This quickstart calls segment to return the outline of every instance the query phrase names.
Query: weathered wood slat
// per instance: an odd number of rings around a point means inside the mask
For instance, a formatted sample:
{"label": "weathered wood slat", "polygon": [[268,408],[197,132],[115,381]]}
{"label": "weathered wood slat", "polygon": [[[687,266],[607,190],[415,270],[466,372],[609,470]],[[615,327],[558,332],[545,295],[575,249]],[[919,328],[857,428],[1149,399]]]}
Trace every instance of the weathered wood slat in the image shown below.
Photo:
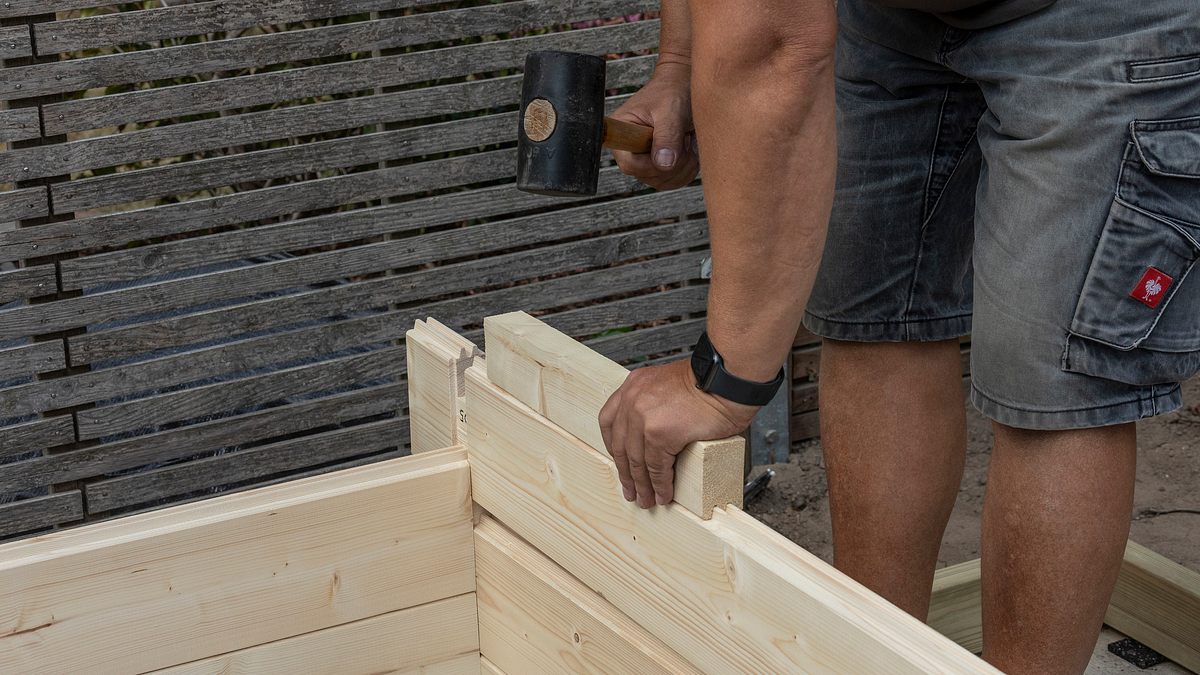
{"label": "weathered wood slat", "polygon": [[33,44],[30,26],[25,25],[10,26],[0,27],[0,59],[14,59],[33,55]]}
{"label": "weathered wood slat", "polygon": [[460,449],[388,462],[70,530],[0,548],[0,616],[6,617],[0,644],[0,670],[7,672],[140,672],[175,665],[474,591],[474,570],[469,470]]}
{"label": "weathered wood slat", "polygon": [[[633,23],[431,50],[407,54],[263,73],[49,104],[43,107],[47,135],[204,112],[219,108],[226,109],[422,82],[518,67],[530,50],[555,49],[590,52],[633,51],[655,47],[658,41],[658,20]],[[356,110],[375,105],[400,109],[411,104],[423,117],[438,113],[421,102],[421,92],[409,92],[375,103],[346,104]]]}
{"label": "weathered wood slat", "polygon": [[[306,359],[315,359],[325,355],[397,339],[403,335],[403,328],[394,324],[390,316],[373,316],[301,328],[283,333],[256,337],[111,368],[98,369],[65,377],[0,389],[0,408],[15,414],[28,414],[52,409],[137,395],[149,391]],[[309,317],[291,317],[295,320]]]}
{"label": "weathered wood slat", "polygon": [[57,290],[56,274],[54,265],[41,265],[39,266],[0,272],[0,304],[20,299],[24,299],[52,294]]}
{"label": "weathered wood slat", "polygon": [[300,395],[350,387],[357,384],[398,376],[403,364],[403,348],[391,348],[361,355],[346,357],[166,394],[76,412],[80,438],[90,438],[159,425],[172,421],[237,410]]}
{"label": "weathered wood slat", "polygon": [[0,142],[9,142],[40,137],[40,120],[37,106],[26,107],[0,111]]}
{"label": "weathered wood slat", "polygon": [[4,18],[19,17],[44,14],[82,8],[92,7],[102,4],[103,0],[5,0],[0,6],[0,17]]}
{"label": "weathered wood slat", "polygon": [[[352,241],[385,234],[398,234],[421,228],[429,228],[481,217],[500,217],[508,212],[544,206],[569,206],[573,200],[536,195],[512,189],[511,184],[439,195],[400,203],[359,209],[224,232],[220,234],[166,242],[63,261],[64,275],[71,287],[88,287],[99,283],[129,280],[272,252],[301,250],[340,241]],[[635,180],[620,173],[615,166],[601,171],[596,197],[611,196],[644,187]]]}
{"label": "weathered wood slat", "polygon": [[623,363],[633,359],[666,352],[693,345],[703,330],[705,319],[699,318],[661,325],[612,336],[599,338],[586,343],[589,347],[611,359]]}
{"label": "weathered wood slat", "polygon": [[390,419],[321,433],[130,475],[89,483],[85,489],[89,512],[101,512],[184,494],[209,487],[268,477],[279,473],[380,451],[389,448],[403,448],[408,440],[407,420]]}
{"label": "weathered wood slat", "polygon": [[[8,464],[0,474],[0,492],[18,491],[132,469],[149,464],[168,461],[211,450],[309,431],[327,425],[335,425],[403,409],[406,393],[402,386],[393,384],[366,388],[313,400],[284,405],[106,444]],[[43,421],[42,439],[31,439],[32,434],[26,434],[25,448],[73,441],[73,426],[68,416],[45,421],[59,422],[59,429],[52,429]],[[49,436],[50,431],[58,432],[56,436]]]}
{"label": "weathered wood slat", "polygon": [[181,45],[162,49],[141,50],[6,69],[0,72],[0,98],[7,99],[47,95],[132,82],[152,81],[200,72],[236,70],[365,51],[397,48],[438,41],[530,29],[605,16],[616,16],[655,8],[655,4],[641,0],[575,0],[569,4],[553,0],[524,0],[515,2],[428,13]]}
{"label": "weathered wood slat", "polygon": [[83,507],[82,494],[78,489],[67,492],[25,499],[0,506],[0,537],[6,536],[78,520],[83,519]]}
{"label": "weathered wood slat", "polygon": [[411,165],[345,175],[166,205],[0,232],[0,250],[13,259],[33,257],[90,248],[113,247],[137,241],[319,209],[424,191],[437,190],[459,185],[505,178],[514,174],[515,150],[500,150]]}
{"label": "weathered wood slat", "polygon": [[0,382],[6,379],[30,376],[37,373],[57,370],[65,367],[66,363],[63,340],[54,340],[6,349],[0,349]]}
{"label": "weathered wood slat", "polygon": [[[73,419],[69,416],[59,416],[0,428],[0,458],[5,458],[75,441]],[[6,465],[4,472],[12,470],[16,465]]]}
{"label": "weathered wood slat", "polygon": [[[96,333],[87,333],[69,338],[73,363],[79,364],[207,340],[217,336],[270,329],[289,323],[297,316],[324,316],[339,312],[352,313],[414,299],[423,284],[436,285],[440,291],[452,292],[476,285],[478,269],[468,262],[440,270],[417,271],[420,281],[415,283],[406,275],[381,278],[301,293]],[[629,292],[697,277],[703,253],[692,253],[640,262],[434,302],[397,312],[397,323],[406,324],[424,316],[435,316],[455,326],[474,321],[497,308],[547,309],[559,305],[593,300],[612,294]],[[537,251],[507,256],[516,280],[524,278],[528,265],[537,261]]]}
{"label": "weathered wood slat", "polygon": [[[37,187],[23,188],[0,193],[0,221],[7,221],[42,217],[50,214],[47,187],[39,186]],[[0,240],[0,260],[13,260],[23,257],[32,257],[23,255],[10,255],[4,248]],[[41,255],[35,251],[33,255]]]}
{"label": "weathered wood slat", "polygon": [[[16,308],[0,313],[0,338],[22,336],[32,332],[41,333],[94,323],[130,318],[157,312],[260,293],[299,287],[304,285],[444,259],[452,255],[464,256],[479,252],[472,245],[494,250],[498,246],[513,247],[512,239],[536,240],[547,235],[536,232],[521,233],[508,228],[485,225],[371,244],[168,281],[155,284],[76,297],[53,303]],[[563,220],[554,230],[557,236],[564,237],[592,232],[597,222]],[[511,240],[495,242],[487,236],[502,233]],[[625,215],[634,222],[645,222],[645,217]],[[621,211],[615,206],[605,212],[620,215]]]}
{"label": "weathered wood slat", "polygon": [[39,54],[49,54],[152,41],[169,38],[219,32],[232,32],[256,26],[320,19],[379,10],[393,10],[435,3],[439,0],[273,0],[269,3],[253,0],[219,0],[214,2],[199,2],[134,12],[122,12],[46,23],[35,26]]}
{"label": "weathered wood slat", "polygon": [[[515,112],[497,114],[394,131],[386,131],[181,163],[76,180],[54,186],[53,193],[56,211],[64,212],[195,191],[201,189],[334,168],[359,166],[488,145],[512,135],[516,121]],[[305,134],[345,128],[351,122],[330,109],[321,109],[326,103],[264,112],[276,124],[284,122],[277,133]],[[608,105],[614,108],[626,100],[627,95],[609,98]],[[610,86],[616,87],[634,83],[610,79]],[[242,116],[220,121],[242,123]],[[321,124],[314,119],[324,119],[325,129],[313,127]],[[365,126],[386,120],[361,121]],[[514,95],[508,103],[516,103],[515,88]],[[348,101],[372,100],[368,97]]]}
{"label": "weathered wood slat", "polygon": [[[704,208],[700,188],[696,187],[511,219],[410,237],[375,249],[374,255],[390,267],[405,267],[531,244],[543,243],[594,232],[683,215]],[[62,277],[65,288],[87,287],[112,280],[112,271],[134,267],[146,255],[134,248],[111,255],[62,261]],[[339,243],[396,231],[389,229],[386,221],[383,229],[368,218],[361,228],[345,228],[322,222],[316,237],[299,245],[307,247]],[[246,253],[235,249],[231,257],[244,258]],[[401,209],[388,209],[393,214]],[[410,218],[406,225],[415,224]]]}

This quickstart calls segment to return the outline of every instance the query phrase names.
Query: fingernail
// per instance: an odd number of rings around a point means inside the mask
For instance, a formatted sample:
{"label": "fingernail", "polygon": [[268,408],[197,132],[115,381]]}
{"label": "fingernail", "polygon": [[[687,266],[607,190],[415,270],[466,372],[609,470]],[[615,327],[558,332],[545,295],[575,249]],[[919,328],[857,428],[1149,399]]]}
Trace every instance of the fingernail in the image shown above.
{"label": "fingernail", "polygon": [[656,494],[656,504],[660,506],[664,506],[669,502],[661,495]]}
{"label": "fingernail", "polygon": [[674,165],[676,157],[673,150],[666,148],[662,148],[655,153],[655,163],[662,168],[670,168]]}
{"label": "fingernail", "polygon": [[628,488],[622,487],[624,497],[627,502],[631,502],[635,500],[636,496],[635,491]]}

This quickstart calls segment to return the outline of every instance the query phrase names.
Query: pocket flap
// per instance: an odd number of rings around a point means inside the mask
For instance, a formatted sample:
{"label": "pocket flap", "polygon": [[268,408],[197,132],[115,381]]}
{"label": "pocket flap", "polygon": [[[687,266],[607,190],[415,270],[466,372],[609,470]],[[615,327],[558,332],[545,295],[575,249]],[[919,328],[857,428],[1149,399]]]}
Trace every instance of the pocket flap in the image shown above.
{"label": "pocket flap", "polygon": [[1173,120],[1157,121],[1136,121],[1132,123],[1132,135],[1142,162],[1151,172],[1161,175],[1186,178],[1200,178],[1200,117]]}
{"label": "pocket flap", "polygon": [[1156,326],[1200,255],[1196,241],[1178,225],[1116,200],[1113,205],[1081,292],[1071,326],[1071,332],[1121,350],[1129,350],[1143,345],[1153,332],[1157,347],[1171,349],[1200,349],[1194,330],[1173,331],[1171,326]]}

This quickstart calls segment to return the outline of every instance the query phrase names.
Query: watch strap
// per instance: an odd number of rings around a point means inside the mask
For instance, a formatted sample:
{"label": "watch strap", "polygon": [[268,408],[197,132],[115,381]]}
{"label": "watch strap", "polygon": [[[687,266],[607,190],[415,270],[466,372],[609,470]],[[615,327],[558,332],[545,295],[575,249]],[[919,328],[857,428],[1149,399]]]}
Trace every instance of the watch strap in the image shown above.
{"label": "watch strap", "polygon": [[[697,376],[697,388],[739,404],[754,406],[763,406],[770,402],[785,379],[785,371],[782,367],[774,379],[768,382],[757,382],[741,378],[727,371],[719,354],[708,338],[707,333],[703,333],[697,344],[696,351],[710,351],[713,356],[711,366],[706,373],[695,372]],[[710,356],[704,353],[705,361],[710,360]]]}

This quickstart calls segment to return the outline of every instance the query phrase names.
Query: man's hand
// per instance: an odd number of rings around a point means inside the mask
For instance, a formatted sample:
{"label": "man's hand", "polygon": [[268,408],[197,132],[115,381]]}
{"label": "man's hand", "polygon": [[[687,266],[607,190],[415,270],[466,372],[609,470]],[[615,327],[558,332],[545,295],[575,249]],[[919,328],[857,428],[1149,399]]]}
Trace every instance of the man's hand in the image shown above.
{"label": "man's hand", "polygon": [[650,154],[637,154],[616,150],[612,154],[623,172],[659,190],[675,189],[688,184],[695,178],[699,170],[699,159],[693,129],[690,88],[690,66],[674,62],[661,62],[649,82],[613,113],[612,118],[654,127],[653,146]]}
{"label": "man's hand", "polygon": [[739,433],[748,426],[758,408],[734,403],[699,390],[687,359],[663,365],[634,370],[600,410],[599,421],[603,439],[616,464],[626,501],[636,501],[643,508],[667,504],[673,499],[674,461],[679,452],[691,442],[724,438]]}

